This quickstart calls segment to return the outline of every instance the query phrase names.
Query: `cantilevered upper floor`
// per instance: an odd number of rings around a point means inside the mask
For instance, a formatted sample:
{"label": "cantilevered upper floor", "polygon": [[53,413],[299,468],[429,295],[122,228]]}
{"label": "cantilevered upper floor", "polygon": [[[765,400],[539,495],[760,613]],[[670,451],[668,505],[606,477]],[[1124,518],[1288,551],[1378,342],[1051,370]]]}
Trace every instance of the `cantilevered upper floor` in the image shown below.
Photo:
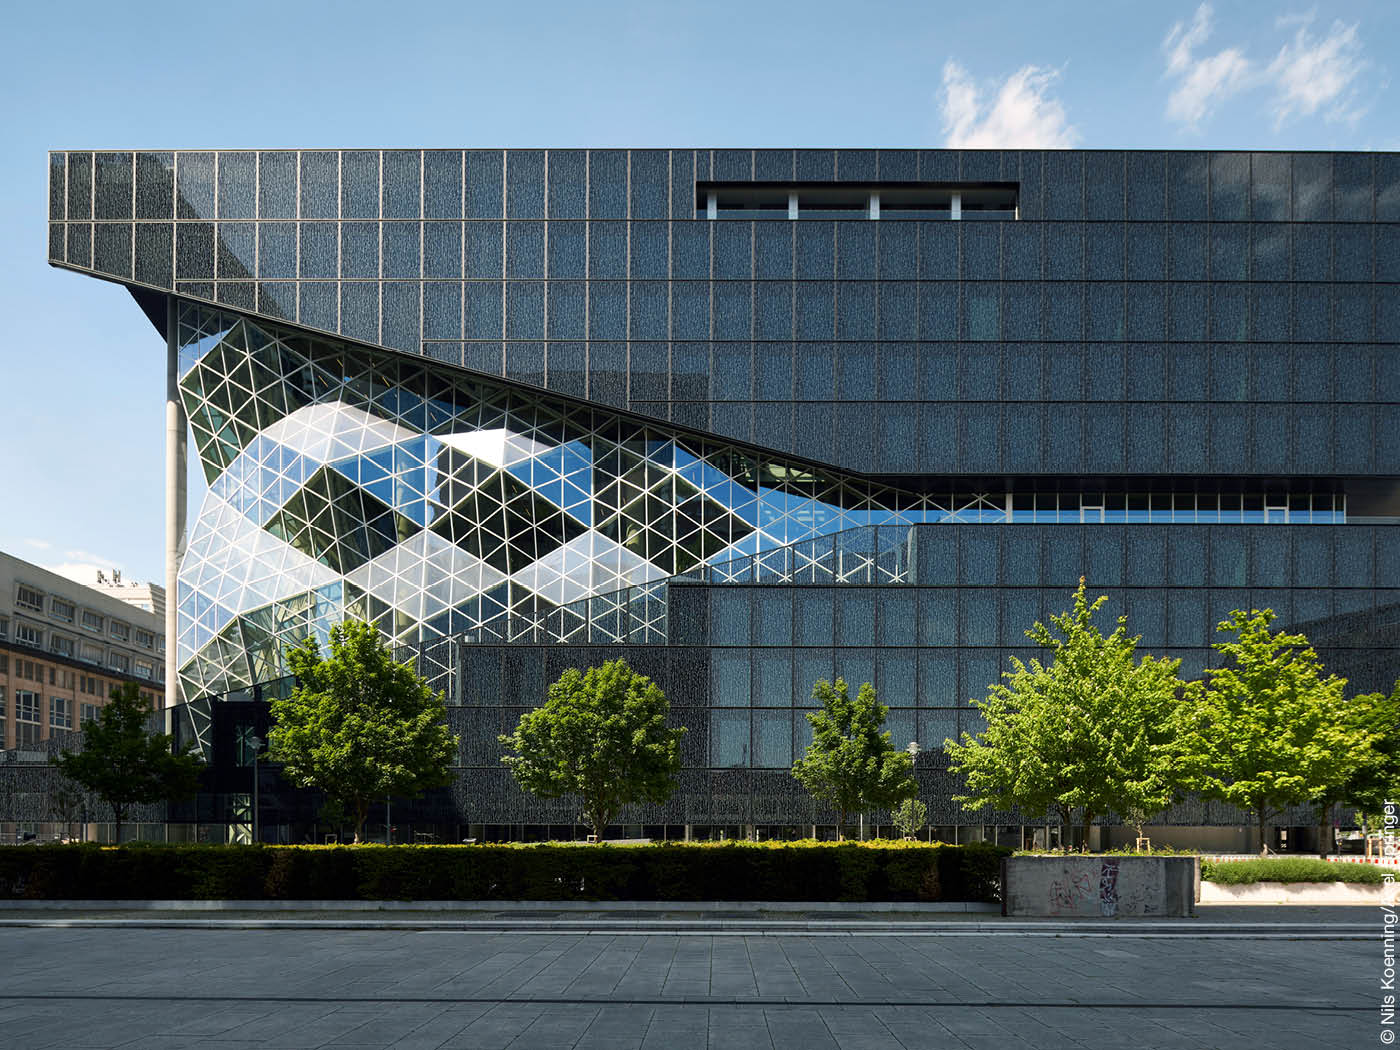
{"label": "cantilevered upper floor", "polygon": [[49,261],[146,292],[220,303],[224,308],[446,363],[846,470],[891,476],[1385,478],[1400,475],[1400,158],[1389,153],[676,149],[672,150],[479,150],[75,151],[50,154]]}

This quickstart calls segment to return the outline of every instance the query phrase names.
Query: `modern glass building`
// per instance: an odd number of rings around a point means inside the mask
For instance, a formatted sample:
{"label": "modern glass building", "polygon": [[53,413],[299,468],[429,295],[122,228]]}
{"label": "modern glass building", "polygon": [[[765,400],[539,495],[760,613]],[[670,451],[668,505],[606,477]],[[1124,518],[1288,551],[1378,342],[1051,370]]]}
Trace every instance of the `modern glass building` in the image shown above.
{"label": "modern glass building", "polygon": [[[1236,607],[1271,607],[1359,690],[1391,687],[1400,657],[1400,154],[1379,153],[674,149],[57,152],[50,155],[50,262],[125,285],[168,341],[173,645],[185,723],[215,756],[234,806],[241,739],[263,718],[253,699],[285,677],[284,646],[347,615],[371,619],[446,690],[462,743],[459,786],[421,807],[425,823],[527,831],[572,822],[571,806],[522,797],[499,762],[496,740],[563,669],[621,654],[661,683],[688,733],[682,786],[669,806],[638,809],[629,823],[690,828],[804,827],[825,822],[785,771],[805,746],[811,683],[835,675],[877,686],[897,745],[919,744],[918,771],[937,824],[962,836],[1023,822],[1018,814],[962,813],[938,750],[943,738],[979,727],[974,700],[1025,645],[1024,628],[1064,606],[1081,575],[1153,650],[1181,657],[1193,676],[1210,663],[1214,624]],[[186,419],[210,488],[185,538],[180,482]],[[1170,819],[1229,826],[1236,813],[1186,806]]]}

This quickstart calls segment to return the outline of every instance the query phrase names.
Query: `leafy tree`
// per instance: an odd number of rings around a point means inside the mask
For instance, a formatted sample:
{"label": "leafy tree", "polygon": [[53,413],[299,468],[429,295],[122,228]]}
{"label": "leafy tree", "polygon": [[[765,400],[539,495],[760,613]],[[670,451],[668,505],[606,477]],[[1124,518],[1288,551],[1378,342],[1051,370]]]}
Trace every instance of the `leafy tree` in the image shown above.
{"label": "leafy tree", "polygon": [[794,763],[791,773],[817,800],[837,810],[839,837],[844,838],[848,814],[874,808],[894,807],[917,792],[911,756],[891,746],[889,732],[881,730],[889,709],[878,702],[874,688],[867,682],[861,686],[854,701],[850,699],[846,682],[838,677],[834,685],[823,678],[814,684],[812,698],[821,703],[821,710],[805,715],[815,731],[805,756]]}
{"label": "leafy tree", "polygon": [[66,839],[72,831],[72,825],[79,822],[88,806],[88,794],[82,787],[69,777],[55,770],[46,802],[50,820],[63,826],[62,836]]}
{"label": "leafy tree", "polygon": [[1372,737],[1346,716],[1345,680],[1334,675],[1323,677],[1321,663],[1304,635],[1269,631],[1275,616],[1271,610],[1235,611],[1216,630],[1233,634],[1235,640],[1213,644],[1230,661],[1226,666],[1206,670],[1211,679],[1202,697],[1185,711],[1182,762],[1185,784],[1206,798],[1220,800],[1254,813],[1257,821],[1260,852],[1266,852],[1269,819],[1288,806],[1305,804],[1338,791],[1366,762]]}
{"label": "leafy tree", "polygon": [[348,620],[330,628],[329,655],[324,657],[314,636],[287,651],[287,661],[298,682],[288,697],[270,702],[274,725],[269,734],[269,759],[284,765],[283,774],[298,786],[318,788],[352,815],[355,842],[359,843],[371,803],[393,795],[412,796],[449,783],[457,741],[447,725],[444,693],[435,694],[409,664],[395,662],[379,632],[367,622]]}
{"label": "leafy tree", "polygon": [[904,799],[892,813],[892,822],[905,838],[914,838],[926,826],[928,809],[926,804],[914,797]]}
{"label": "leafy tree", "polygon": [[545,704],[522,716],[514,733],[498,737],[507,752],[502,759],[523,789],[546,799],[573,794],[581,796],[583,816],[599,842],[624,805],[639,802],[664,803],[672,794],[680,767],[679,742],[686,729],[666,727],[669,702],[658,686],[619,658],[582,672],[570,667],[550,686]]}
{"label": "leafy tree", "polygon": [[1194,691],[1177,677],[1180,661],[1135,655],[1139,636],[1128,636],[1125,616],[1105,638],[1091,620],[1107,596],[1088,602],[1084,579],[1080,579],[1071,611],[1051,616],[1052,629],[1037,621],[1025,635],[1051,654],[1048,663],[1033,658],[1028,665],[1013,656],[1004,683],[990,685],[987,698],[975,702],[986,718],[986,727],[979,735],[963,734],[962,742],[944,741],[954,769],[965,777],[967,793],[954,799],[970,807],[1018,808],[1028,816],[1054,812],[1068,829],[1079,815],[1084,846],[1094,819],[1110,811],[1145,817],[1169,806],[1178,790],[1174,774],[1175,714],[1183,696]]}
{"label": "leafy tree", "polygon": [[1319,854],[1325,856],[1330,853],[1332,845],[1330,816],[1338,804],[1356,807],[1363,829],[1370,826],[1370,815],[1382,812],[1386,801],[1400,797],[1400,727],[1400,681],[1391,694],[1378,693],[1358,695],[1345,703],[1342,717],[1346,726],[1367,739],[1368,755],[1344,781],[1328,783],[1320,788],[1310,801],[1315,808],[1318,830]]}
{"label": "leafy tree", "polygon": [[191,753],[192,744],[175,752],[171,736],[147,729],[152,707],[142,696],[137,684],[128,682],[112,689],[109,702],[99,710],[96,719],[84,723],[82,750],[76,753],[65,748],[54,762],[59,772],[106,803],[112,810],[117,844],[121,842],[122,828],[132,805],[184,799],[196,794],[202,761]]}
{"label": "leafy tree", "polygon": [[1371,737],[1370,757],[1361,763],[1345,782],[1339,794],[1339,801],[1366,814],[1383,813],[1386,802],[1400,800],[1400,681],[1397,681],[1390,694],[1376,693],[1357,696],[1348,704],[1348,722]]}

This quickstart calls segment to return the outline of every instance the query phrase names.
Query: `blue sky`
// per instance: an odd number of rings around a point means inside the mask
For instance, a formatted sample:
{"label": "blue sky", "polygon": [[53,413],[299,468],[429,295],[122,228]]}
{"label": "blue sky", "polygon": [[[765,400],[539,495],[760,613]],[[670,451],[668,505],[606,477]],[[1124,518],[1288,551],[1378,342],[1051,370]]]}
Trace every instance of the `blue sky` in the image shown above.
{"label": "blue sky", "polygon": [[46,150],[57,148],[500,146],[923,146],[1398,149],[1400,136],[1395,75],[1400,5],[1382,0],[1321,5],[1084,2],[922,3],[548,3],[394,2],[96,3],[79,0],[63,5],[17,4],[6,14],[8,47],[0,73],[0,220],[7,235],[0,242],[0,470],[9,511],[0,522],[0,549],[51,567],[117,566],[130,580],[162,578],[164,344],[123,289],[46,266]]}

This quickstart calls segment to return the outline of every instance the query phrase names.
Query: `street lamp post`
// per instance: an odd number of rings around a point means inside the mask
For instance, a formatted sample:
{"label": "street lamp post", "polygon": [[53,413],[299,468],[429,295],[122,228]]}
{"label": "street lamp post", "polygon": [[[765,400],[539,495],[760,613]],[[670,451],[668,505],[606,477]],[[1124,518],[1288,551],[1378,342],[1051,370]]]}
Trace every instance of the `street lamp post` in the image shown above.
{"label": "street lamp post", "polygon": [[909,755],[911,759],[911,767],[916,767],[917,763],[917,758],[921,750],[920,746],[916,740],[911,740],[908,744],[905,750]]}
{"label": "street lamp post", "polygon": [[263,740],[255,734],[248,740],[252,750],[252,775],[253,779],[252,794],[252,841],[255,845],[259,840],[259,774],[258,765],[259,753],[263,744]]}

